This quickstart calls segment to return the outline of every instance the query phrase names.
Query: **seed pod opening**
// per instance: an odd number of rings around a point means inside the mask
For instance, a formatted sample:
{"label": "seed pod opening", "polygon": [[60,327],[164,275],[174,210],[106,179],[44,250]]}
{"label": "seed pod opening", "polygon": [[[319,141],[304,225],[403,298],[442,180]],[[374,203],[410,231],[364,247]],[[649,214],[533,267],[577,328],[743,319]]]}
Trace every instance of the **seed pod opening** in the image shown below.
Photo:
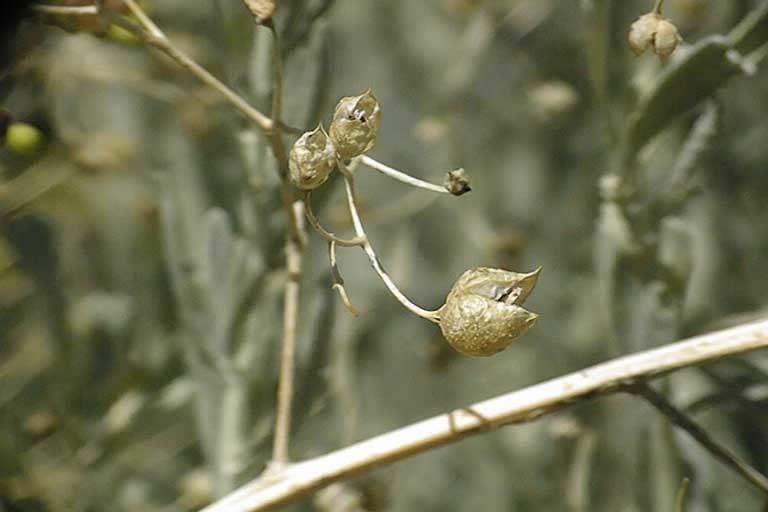
{"label": "seed pod opening", "polygon": [[454,349],[463,354],[478,357],[491,356],[503,350],[533,327],[539,318],[537,314],[527,310],[521,306],[535,288],[541,268],[529,273],[518,273],[497,269],[480,267],[466,271],[453,286],[444,305],[440,311],[440,327],[445,338]]}
{"label": "seed pod opening", "polygon": [[336,151],[333,142],[320,124],[315,130],[305,133],[296,141],[291,150],[289,160],[289,168],[291,181],[299,188],[303,190],[311,190],[320,186],[328,179],[336,164]]}
{"label": "seed pod opening", "polygon": [[370,151],[374,147],[381,116],[381,111],[378,101],[370,89],[358,96],[343,97],[337,104],[329,131],[339,157],[343,159],[350,159]]}

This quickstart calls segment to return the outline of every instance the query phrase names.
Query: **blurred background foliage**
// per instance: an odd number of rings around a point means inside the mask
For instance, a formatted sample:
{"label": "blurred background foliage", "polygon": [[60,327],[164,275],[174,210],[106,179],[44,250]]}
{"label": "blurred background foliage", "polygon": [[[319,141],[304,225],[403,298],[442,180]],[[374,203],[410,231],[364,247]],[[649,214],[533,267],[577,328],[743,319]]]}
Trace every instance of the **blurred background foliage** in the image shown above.
{"label": "blurred background foliage", "polygon": [[[352,318],[333,294],[323,240],[311,233],[303,282],[292,456],[310,457],[426,417],[630,352],[758,316],[768,307],[768,73],[737,76],[707,101],[670,120],[629,168],[615,170],[629,116],[666,67],[654,56],[633,57],[625,40],[630,23],[651,8],[647,1],[464,0],[286,0],[277,18],[286,70],[285,123],[303,129],[328,121],[337,98],[374,88],[384,113],[374,157],[438,183],[446,170],[464,166],[472,177],[473,192],[457,199],[431,196],[361,169],[356,180],[369,235],[391,275],[418,304],[437,308],[460,272],[473,266],[493,266],[522,271],[545,268],[529,304],[543,319],[521,342],[491,359],[471,359],[452,353],[436,327],[409,315],[389,296],[358,249],[340,252],[340,265],[360,317]],[[0,156],[0,511],[128,510],[191,511],[260,473],[270,456],[284,267],[278,177],[262,136],[217,96],[169,60],[106,23],[83,19],[64,30],[28,21],[18,33],[16,59],[0,85],[0,102],[13,116],[42,130],[42,147],[22,154],[5,147]],[[766,500],[636,398],[616,395],[527,425],[496,431],[398,463],[350,483],[334,485],[295,510],[464,510],[671,511],[681,478],[691,478],[689,511],[760,511]],[[268,112],[271,90],[270,39],[239,1],[146,0],[144,7],[178,45],[258,107]],[[675,374],[663,382],[666,393],[718,439],[768,473],[768,355],[754,354]],[[689,44],[728,31],[763,1],[668,0],[665,10]],[[335,232],[351,231],[338,182],[315,194],[320,215]],[[688,73],[682,82],[694,90],[702,77]],[[689,91],[677,88],[676,104],[685,104]],[[667,67],[686,56],[682,48]]]}

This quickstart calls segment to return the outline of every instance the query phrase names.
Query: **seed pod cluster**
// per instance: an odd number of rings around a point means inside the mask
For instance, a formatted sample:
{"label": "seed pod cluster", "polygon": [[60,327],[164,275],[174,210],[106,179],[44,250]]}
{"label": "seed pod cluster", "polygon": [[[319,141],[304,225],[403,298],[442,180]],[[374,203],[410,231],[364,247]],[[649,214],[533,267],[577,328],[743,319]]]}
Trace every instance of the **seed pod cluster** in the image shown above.
{"label": "seed pod cluster", "polygon": [[360,95],[341,98],[336,107],[328,135],[321,125],[314,130],[303,134],[294,144],[290,152],[289,163],[290,176],[293,183],[302,190],[311,190],[323,185],[337,165],[337,159],[347,160],[361,155],[371,150],[375,144],[382,111],[377,100],[370,89]]}
{"label": "seed pod cluster", "polygon": [[682,40],[677,28],[674,24],[663,18],[658,12],[652,12],[642,16],[631,25],[628,41],[632,50],[637,57],[650,48],[657,55],[662,58],[665,58],[672,54]]}
{"label": "seed pod cluster", "polygon": [[522,305],[535,287],[541,268],[529,273],[518,273],[498,269],[481,267],[469,270],[463,273],[450,291],[445,304],[440,310],[440,327],[445,338],[454,349],[465,355],[480,357],[491,356],[503,350],[533,327],[538,319],[538,315],[525,309]]}

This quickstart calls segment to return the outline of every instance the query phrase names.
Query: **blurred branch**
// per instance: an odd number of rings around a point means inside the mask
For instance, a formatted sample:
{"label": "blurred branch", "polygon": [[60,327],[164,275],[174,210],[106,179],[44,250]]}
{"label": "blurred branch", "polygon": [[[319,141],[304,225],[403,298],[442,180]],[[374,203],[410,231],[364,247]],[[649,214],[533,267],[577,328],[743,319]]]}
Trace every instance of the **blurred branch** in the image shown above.
{"label": "blurred branch", "polygon": [[570,406],[593,398],[625,390],[628,385],[663,375],[676,370],[755,350],[768,348],[768,318],[760,321],[687,339],[676,343],[619,358],[548,381],[416,423],[353,445],[335,452],[286,467],[283,471],[269,473],[246,484],[236,491],[206,508],[203,512],[240,512],[269,510],[295,501],[333,482],[348,478],[437,447],[456,442],[470,435],[484,431],[489,425],[495,427],[532,421]]}
{"label": "blurred branch", "polygon": [[212,87],[225,97],[228,101],[244,115],[253,121],[267,133],[272,132],[275,127],[274,121],[253,107],[237,93],[223,83],[176,46],[154,22],[150,19],[139,5],[133,0],[123,0],[126,5],[139,22],[142,29],[138,31],[130,24],[121,23],[120,26],[140,36],[149,44],[164,53],[190,72],[203,82]]}
{"label": "blurred branch", "polygon": [[99,15],[99,6],[94,4],[95,5],[77,6],[68,6],[46,5],[34,5],[30,8],[40,14],[74,16],[91,15]]}
{"label": "blurred branch", "polygon": [[627,391],[643,398],[671,421],[675,425],[684,430],[715,458],[740,475],[768,496],[768,479],[747,463],[739,458],[732,452],[715,441],[705,430],[668,401],[664,396],[656,391],[645,382],[639,382],[627,387]]}

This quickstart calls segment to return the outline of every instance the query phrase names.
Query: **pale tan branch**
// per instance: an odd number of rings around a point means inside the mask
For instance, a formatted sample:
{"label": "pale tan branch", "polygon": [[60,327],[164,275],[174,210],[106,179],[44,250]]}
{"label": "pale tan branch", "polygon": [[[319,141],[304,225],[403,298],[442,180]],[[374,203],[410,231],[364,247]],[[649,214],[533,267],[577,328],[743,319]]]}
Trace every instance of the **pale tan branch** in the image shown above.
{"label": "pale tan branch", "polygon": [[266,132],[271,133],[275,126],[274,121],[253,107],[236,92],[227,86],[176,46],[164,33],[146,14],[140,6],[133,0],[122,0],[136,18],[145,32],[138,34],[144,38],[146,42],[164,53],[190,72],[203,82],[217,91],[233,105],[239,111],[258,125]]}
{"label": "pale tan branch", "polygon": [[599,396],[624,390],[628,384],[657,377],[676,370],[759,349],[768,348],[768,319],[687,339],[676,343],[619,358],[558,378],[472,405],[468,408],[478,414],[468,414],[460,409],[419,422],[307,461],[288,466],[283,470],[254,480],[206,508],[203,512],[251,512],[269,510],[295,501],[333,482],[348,478],[431,449],[458,441],[491,425],[498,426],[527,422],[577,403]]}
{"label": "pale tan branch", "polygon": [[97,5],[73,6],[46,5],[44,4],[36,4],[31,6],[32,10],[42,14],[72,16],[95,15],[99,15],[99,9]]}

